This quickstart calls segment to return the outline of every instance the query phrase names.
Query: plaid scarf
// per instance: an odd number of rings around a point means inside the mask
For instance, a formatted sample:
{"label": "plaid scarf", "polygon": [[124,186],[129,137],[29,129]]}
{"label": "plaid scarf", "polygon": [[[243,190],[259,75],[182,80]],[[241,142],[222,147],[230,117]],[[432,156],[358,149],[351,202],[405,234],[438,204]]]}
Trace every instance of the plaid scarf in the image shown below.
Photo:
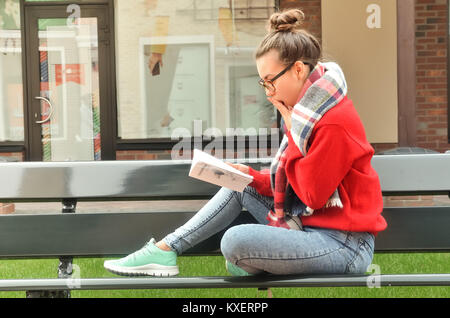
{"label": "plaid scarf", "polygon": [[[291,134],[296,145],[304,157],[308,152],[308,140],[315,126],[326,112],[338,104],[347,95],[347,86],[344,75],[340,67],[335,63],[329,63],[320,63],[313,69],[305,83],[300,94],[301,98],[294,108],[292,114],[292,123]],[[288,145],[288,138],[285,133],[277,153],[271,164],[270,170],[271,174],[271,185],[274,197],[274,208],[276,216],[281,218],[290,207],[286,204],[285,199],[289,198],[294,194],[292,189],[288,182],[285,170],[286,158],[285,151]],[[337,188],[324,207],[338,206],[336,207],[343,207]],[[314,210],[303,204],[304,208],[300,214],[305,216],[313,214]],[[286,129],[284,122],[282,126],[283,134]]]}

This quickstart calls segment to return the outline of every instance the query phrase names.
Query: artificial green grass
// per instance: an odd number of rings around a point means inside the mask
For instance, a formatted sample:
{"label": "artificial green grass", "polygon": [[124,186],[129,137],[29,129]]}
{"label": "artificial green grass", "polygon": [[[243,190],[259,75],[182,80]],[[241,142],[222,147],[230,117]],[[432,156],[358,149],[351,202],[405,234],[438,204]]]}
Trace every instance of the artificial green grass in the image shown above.
{"label": "artificial green grass", "polygon": [[[378,288],[356,287],[341,287],[337,288],[272,288],[271,290],[274,298],[346,298],[350,297],[363,298],[367,297],[374,298],[393,298],[397,297],[408,298],[425,297],[450,298],[450,287],[384,287]],[[267,298],[267,292],[253,289],[178,289],[156,290],[112,290],[78,291],[74,290],[71,294],[73,298],[129,298],[140,298],[144,297],[153,298],[163,297],[170,298]],[[450,273],[450,253],[410,253],[406,254],[376,254],[372,263],[379,266],[381,274],[387,274],[406,273],[410,274],[427,273]],[[43,278],[57,278],[58,259],[41,259],[39,260],[0,260],[0,279]],[[220,256],[198,257],[189,257],[185,256],[178,259],[181,276],[224,276],[229,274],[225,271],[224,258]],[[86,278],[118,277],[103,269],[103,259],[97,258],[75,258],[74,263],[80,270],[77,275]],[[17,297],[25,297],[25,292],[0,292],[0,298]]]}

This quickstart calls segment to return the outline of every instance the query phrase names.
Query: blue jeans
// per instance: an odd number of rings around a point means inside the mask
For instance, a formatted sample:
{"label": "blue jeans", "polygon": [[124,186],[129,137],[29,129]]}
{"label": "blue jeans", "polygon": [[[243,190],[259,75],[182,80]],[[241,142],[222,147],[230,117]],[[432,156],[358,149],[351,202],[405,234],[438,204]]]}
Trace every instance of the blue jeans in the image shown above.
{"label": "blue jeans", "polygon": [[[221,240],[221,251],[226,259],[251,274],[267,273],[284,275],[289,274],[356,274],[365,273],[367,268],[372,262],[374,247],[374,236],[366,232],[352,232],[320,228],[304,227],[304,231],[297,231],[267,226],[266,215],[273,207],[273,198],[260,195],[254,188],[248,186],[242,193],[223,188],[185,224],[164,238],[164,242],[180,255],[186,250],[229,226],[236,219],[240,213],[250,213],[261,224],[246,224],[234,226],[227,230]],[[248,212],[241,212],[244,207]]]}

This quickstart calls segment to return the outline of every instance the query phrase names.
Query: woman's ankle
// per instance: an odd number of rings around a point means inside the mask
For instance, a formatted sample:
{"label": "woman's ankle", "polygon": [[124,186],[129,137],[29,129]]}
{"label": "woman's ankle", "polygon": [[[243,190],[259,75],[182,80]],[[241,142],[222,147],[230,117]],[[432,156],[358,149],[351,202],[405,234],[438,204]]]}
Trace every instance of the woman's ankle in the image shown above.
{"label": "woman's ankle", "polygon": [[164,251],[172,251],[172,250],[164,241],[160,241],[156,243],[155,246]]}

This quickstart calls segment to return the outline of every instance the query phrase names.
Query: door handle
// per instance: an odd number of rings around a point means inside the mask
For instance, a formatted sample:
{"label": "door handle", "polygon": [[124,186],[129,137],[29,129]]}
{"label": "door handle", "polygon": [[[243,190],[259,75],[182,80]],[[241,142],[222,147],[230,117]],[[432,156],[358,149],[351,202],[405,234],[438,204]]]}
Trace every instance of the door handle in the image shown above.
{"label": "door handle", "polygon": [[36,96],[35,99],[40,100],[42,100],[49,104],[49,109],[50,113],[46,119],[40,121],[36,121],[35,123],[40,124],[47,123],[45,122],[49,121],[53,113],[53,107],[49,99],[46,98],[41,96]]}

